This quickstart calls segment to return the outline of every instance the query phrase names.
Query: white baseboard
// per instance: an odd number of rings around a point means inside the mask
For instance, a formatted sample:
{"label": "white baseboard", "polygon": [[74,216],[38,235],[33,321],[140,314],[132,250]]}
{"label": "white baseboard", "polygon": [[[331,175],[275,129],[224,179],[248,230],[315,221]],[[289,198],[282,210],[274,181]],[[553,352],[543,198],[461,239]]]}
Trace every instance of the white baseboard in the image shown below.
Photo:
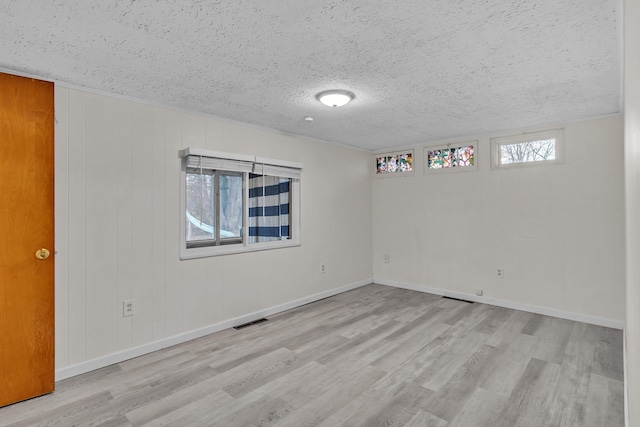
{"label": "white baseboard", "polygon": [[318,293],[292,301],[227,320],[152,342],[128,349],[113,353],[73,365],[57,369],[55,373],[55,380],[58,381],[88,372],[146,354],[230,328],[316,301],[373,283],[373,279],[369,278],[350,284]]}
{"label": "white baseboard", "polygon": [[627,354],[626,331],[626,326],[623,330],[623,377],[624,407],[625,423],[625,427],[630,427],[629,416],[629,404],[628,395],[627,364]]}
{"label": "white baseboard", "polygon": [[601,326],[622,330],[625,322],[577,313],[570,312],[544,307],[520,303],[512,301],[504,300],[452,291],[420,285],[406,283],[380,278],[374,278],[374,283],[400,288],[412,290],[439,295],[467,300],[507,308],[539,314]]}

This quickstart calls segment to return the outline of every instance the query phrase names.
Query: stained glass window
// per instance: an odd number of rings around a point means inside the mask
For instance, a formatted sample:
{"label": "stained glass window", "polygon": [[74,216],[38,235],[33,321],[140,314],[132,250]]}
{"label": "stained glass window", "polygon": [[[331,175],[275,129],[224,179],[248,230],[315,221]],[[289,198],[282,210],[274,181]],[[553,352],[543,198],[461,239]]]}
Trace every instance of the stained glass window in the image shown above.
{"label": "stained glass window", "polygon": [[386,154],[382,155],[376,155],[375,162],[376,169],[375,170],[376,175],[391,174],[413,172],[413,150],[410,151]]}
{"label": "stained glass window", "polygon": [[467,144],[466,145],[456,146],[451,146],[429,147],[425,148],[427,168],[428,171],[434,170],[456,168],[473,167],[476,165],[475,158],[475,144]]}

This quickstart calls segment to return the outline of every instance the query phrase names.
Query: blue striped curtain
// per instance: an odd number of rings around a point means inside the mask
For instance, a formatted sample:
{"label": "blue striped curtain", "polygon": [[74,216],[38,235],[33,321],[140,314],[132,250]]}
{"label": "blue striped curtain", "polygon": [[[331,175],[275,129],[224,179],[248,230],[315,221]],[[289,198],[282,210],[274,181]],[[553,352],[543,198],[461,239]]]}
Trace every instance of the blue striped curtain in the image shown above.
{"label": "blue striped curtain", "polygon": [[249,243],[275,241],[290,238],[289,221],[290,203],[290,179],[273,176],[249,174]]}

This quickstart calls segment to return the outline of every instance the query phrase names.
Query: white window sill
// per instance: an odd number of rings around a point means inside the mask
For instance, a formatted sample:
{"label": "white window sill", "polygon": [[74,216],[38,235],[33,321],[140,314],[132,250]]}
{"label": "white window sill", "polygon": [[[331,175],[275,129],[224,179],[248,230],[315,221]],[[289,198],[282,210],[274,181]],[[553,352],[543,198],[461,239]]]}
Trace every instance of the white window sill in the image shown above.
{"label": "white window sill", "polygon": [[225,255],[259,251],[291,247],[301,246],[300,240],[282,240],[280,241],[275,241],[259,243],[241,244],[193,248],[189,249],[184,248],[181,250],[180,259],[183,260],[210,257]]}

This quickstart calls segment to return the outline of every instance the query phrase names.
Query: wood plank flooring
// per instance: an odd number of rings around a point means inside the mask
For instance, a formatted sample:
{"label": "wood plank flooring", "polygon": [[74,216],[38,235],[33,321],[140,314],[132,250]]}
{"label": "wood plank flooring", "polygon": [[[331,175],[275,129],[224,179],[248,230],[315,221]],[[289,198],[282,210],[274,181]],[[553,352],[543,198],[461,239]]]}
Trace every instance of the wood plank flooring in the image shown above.
{"label": "wood plank flooring", "polygon": [[272,316],[269,321],[239,330],[231,329],[56,383],[55,393],[0,409],[0,426],[162,426],[355,426],[470,427],[480,426],[623,426],[622,331],[481,304],[444,299],[434,295],[377,285],[370,285]]}

